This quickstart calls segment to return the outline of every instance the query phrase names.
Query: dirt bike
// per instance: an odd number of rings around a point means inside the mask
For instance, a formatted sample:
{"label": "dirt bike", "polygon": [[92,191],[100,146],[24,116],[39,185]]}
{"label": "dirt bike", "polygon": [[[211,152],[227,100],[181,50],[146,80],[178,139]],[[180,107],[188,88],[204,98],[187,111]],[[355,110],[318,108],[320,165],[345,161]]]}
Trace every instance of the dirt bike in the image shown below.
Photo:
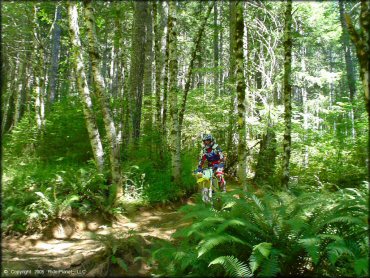
{"label": "dirt bike", "polygon": [[212,203],[213,206],[213,194],[217,192],[220,192],[220,189],[218,183],[219,182],[217,178],[214,174],[214,172],[213,167],[204,168],[202,172],[197,172],[195,171],[197,178],[197,182],[198,184],[201,188],[201,194],[203,202],[208,203]]}

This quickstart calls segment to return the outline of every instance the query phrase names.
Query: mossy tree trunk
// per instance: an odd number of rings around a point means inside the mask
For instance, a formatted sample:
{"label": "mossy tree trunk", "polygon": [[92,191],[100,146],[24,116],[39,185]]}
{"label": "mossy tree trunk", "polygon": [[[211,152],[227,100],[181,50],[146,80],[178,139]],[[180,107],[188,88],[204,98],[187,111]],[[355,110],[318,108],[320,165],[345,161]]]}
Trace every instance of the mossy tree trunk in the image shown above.
{"label": "mossy tree trunk", "polygon": [[181,175],[180,171],[181,167],[181,145],[180,130],[178,114],[178,95],[179,89],[177,84],[179,79],[177,78],[178,72],[178,64],[177,41],[176,18],[176,2],[170,0],[169,5],[168,27],[169,39],[168,43],[169,57],[169,113],[171,125],[170,129],[169,140],[170,149],[171,155],[171,167],[172,171],[171,180],[177,185],[181,184]]}
{"label": "mossy tree trunk", "polygon": [[238,148],[238,167],[237,176],[241,184],[246,188],[246,167],[247,165],[246,160],[247,156],[246,143],[246,124],[245,120],[246,110],[245,100],[246,92],[246,86],[244,74],[244,63],[243,46],[244,28],[243,5],[244,2],[238,1],[236,4],[236,11],[235,34],[235,48],[234,48],[236,64],[236,89],[238,105],[237,126],[238,133],[239,137]]}
{"label": "mossy tree trunk", "polygon": [[285,125],[283,145],[283,172],[281,181],[283,186],[287,187],[288,185],[290,174],[290,167],[291,145],[291,119],[292,115],[291,96],[292,87],[291,82],[292,55],[292,34],[291,36],[292,28],[292,0],[287,0],[286,6],[285,17],[285,22],[284,39],[283,43],[284,47],[284,75],[283,79],[284,95],[284,119]]}
{"label": "mossy tree trunk", "polygon": [[130,89],[129,90],[129,107],[132,123],[132,138],[134,146],[138,146],[140,134],[140,131],[142,108],[143,88],[144,84],[143,80],[144,78],[145,51],[146,37],[146,31],[144,21],[146,23],[148,2],[146,1],[138,1],[134,3],[134,20],[132,30],[131,55],[131,62],[129,82]]}
{"label": "mossy tree trunk", "polygon": [[370,184],[370,118],[370,99],[369,95],[370,89],[369,70],[370,48],[369,34],[370,32],[370,5],[368,0],[361,0],[360,23],[360,29],[357,31],[355,28],[349,15],[345,13],[345,19],[347,24],[350,37],[356,48],[356,52],[360,65],[360,75],[364,92],[365,99],[365,103],[368,114],[368,163],[367,161],[368,169],[368,180]]}
{"label": "mossy tree trunk", "polygon": [[104,154],[100,134],[97,126],[95,117],[89,88],[87,82],[83,58],[81,50],[82,50],[82,47],[80,39],[80,32],[78,22],[78,16],[76,3],[71,2],[67,2],[68,8],[68,15],[69,31],[72,45],[72,49],[73,61],[75,69],[78,91],[81,101],[83,105],[83,111],[86,125],[89,136],[91,146],[98,171],[102,174],[104,167]]}
{"label": "mossy tree trunk", "polygon": [[109,153],[112,181],[112,187],[110,199],[113,205],[123,194],[121,178],[120,157],[120,146],[117,140],[117,129],[114,122],[111,109],[109,103],[109,96],[107,93],[106,86],[102,75],[101,74],[101,60],[98,48],[99,43],[97,37],[95,29],[95,22],[94,13],[91,0],[84,0],[85,8],[85,21],[87,29],[88,43],[88,51],[92,67],[94,85],[99,102],[103,117],[104,124],[109,146]]}

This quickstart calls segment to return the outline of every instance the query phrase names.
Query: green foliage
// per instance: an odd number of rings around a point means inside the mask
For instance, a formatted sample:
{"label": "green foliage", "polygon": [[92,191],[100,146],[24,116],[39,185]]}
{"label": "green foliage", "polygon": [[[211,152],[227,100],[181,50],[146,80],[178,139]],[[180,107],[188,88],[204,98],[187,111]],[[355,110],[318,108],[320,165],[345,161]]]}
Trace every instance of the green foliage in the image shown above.
{"label": "green foliage", "polygon": [[69,160],[75,162],[85,162],[92,158],[92,153],[81,104],[78,98],[74,97],[70,97],[52,105],[53,112],[48,114],[42,136],[37,145],[37,154],[42,160],[50,162],[55,161]]}
{"label": "green foliage", "polygon": [[174,235],[175,243],[165,244],[153,253],[153,260],[158,263],[157,274],[189,276],[195,275],[206,276],[219,275],[246,276],[256,275],[261,277],[314,275],[334,276],[343,275],[348,276],[367,275],[366,262],[368,258],[367,221],[367,210],[368,194],[366,186],[359,189],[348,188],[333,193],[323,190],[319,192],[305,193],[296,196],[286,192],[279,192],[258,197],[254,194],[234,191],[223,196],[223,207],[219,210],[210,209],[203,204],[190,205],[182,208],[185,222],[191,220],[191,224],[177,230]]}
{"label": "green foliage", "polygon": [[231,276],[234,277],[252,277],[252,275],[247,265],[246,265],[242,262],[241,262],[236,258],[232,256],[221,256],[212,261],[209,265],[221,264],[226,272],[226,274]]}
{"label": "green foliage", "polygon": [[138,260],[142,259],[142,256],[147,256],[149,251],[146,247],[145,240],[142,236],[138,235],[133,231],[123,233],[119,232],[113,234],[101,235],[94,234],[92,239],[99,241],[106,247],[108,260],[108,264],[112,264],[117,265],[126,272],[128,271],[129,264],[133,264]]}
{"label": "green foliage", "polygon": [[33,231],[38,230],[42,230],[43,228],[48,226],[55,221],[61,219],[68,219],[71,215],[72,211],[70,206],[75,202],[79,200],[79,197],[75,195],[68,196],[64,199],[55,195],[54,194],[54,198],[47,197],[41,192],[35,192],[35,194],[39,196],[39,200],[26,207],[26,211],[28,216],[28,224],[27,229]]}

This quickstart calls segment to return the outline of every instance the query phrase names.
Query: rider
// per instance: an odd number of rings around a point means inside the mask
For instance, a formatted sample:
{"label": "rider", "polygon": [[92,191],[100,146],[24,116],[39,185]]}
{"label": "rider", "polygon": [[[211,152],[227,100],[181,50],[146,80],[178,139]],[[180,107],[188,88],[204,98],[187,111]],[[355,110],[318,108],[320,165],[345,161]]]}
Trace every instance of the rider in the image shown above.
{"label": "rider", "polygon": [[205,134],[202,139],[203,143],[202,155],[199,161],[198,168],[197,172],[202,172],[202,167],[206,159],[208,163],[208,167],[212,167],[219,182],[219,185],[223,192],[226,192],[226,184],[225,180],[223,176],[224,160],[224,156],[221,149],[218,144],[216,144],[214,139],[211,134]]}

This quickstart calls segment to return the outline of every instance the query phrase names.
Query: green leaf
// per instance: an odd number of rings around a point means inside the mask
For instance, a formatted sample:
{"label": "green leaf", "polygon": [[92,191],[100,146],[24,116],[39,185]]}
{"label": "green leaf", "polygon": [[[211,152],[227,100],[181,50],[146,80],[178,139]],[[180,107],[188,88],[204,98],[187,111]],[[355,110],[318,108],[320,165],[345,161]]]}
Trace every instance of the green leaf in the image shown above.
{"label": "green leaf", "polygon": [[204,254],[208,252],[215,247],[219,245],[224,244],[229,242],[234,243],[244,244],[246,243],[242,240],[236,237],[229,235],[223,235],[215,236],[213,234],[211,238],[202,240],[199,245],[198,250],[198,258]]}
{"label": "green leaf", "polygon": [[356,259],[354,263],[354,269],[356,273],[357,276],[359,276],[363,274],[366,276],[368,276],[368,271],[369,267],[368,258],[359,258],[361,259]]}
{"label": "green leaf", "polygon": [[225,270],[227,274],[232,275],[230,276],[245,277],[252,277],[252,275],[247,265],[239,260],[233,256],[222,256],[217,258],[210,262],[208,266],[214,265],[217,264],[221,264]]}
{"label": "green leaf", "polygon": [[116,259],[119,266],[127,272],[128,271],[128,267],[124,260],[120,258],[118,258]]}
{"label": "green leaf", "polygon": [[311,258],[314,264],[317,264],[319,260],[320,246],[320,238],[316,237],[312,238],[301,239],[299,242],[305,249]]}
{"label": "green leaf", "polygon": [[259,244],[254,246],[253,249],[254,250],[258,250],[263,256],[267,258],[269,255],[271,251],[272,245],[272,244],[267,242],[263,242]]}

